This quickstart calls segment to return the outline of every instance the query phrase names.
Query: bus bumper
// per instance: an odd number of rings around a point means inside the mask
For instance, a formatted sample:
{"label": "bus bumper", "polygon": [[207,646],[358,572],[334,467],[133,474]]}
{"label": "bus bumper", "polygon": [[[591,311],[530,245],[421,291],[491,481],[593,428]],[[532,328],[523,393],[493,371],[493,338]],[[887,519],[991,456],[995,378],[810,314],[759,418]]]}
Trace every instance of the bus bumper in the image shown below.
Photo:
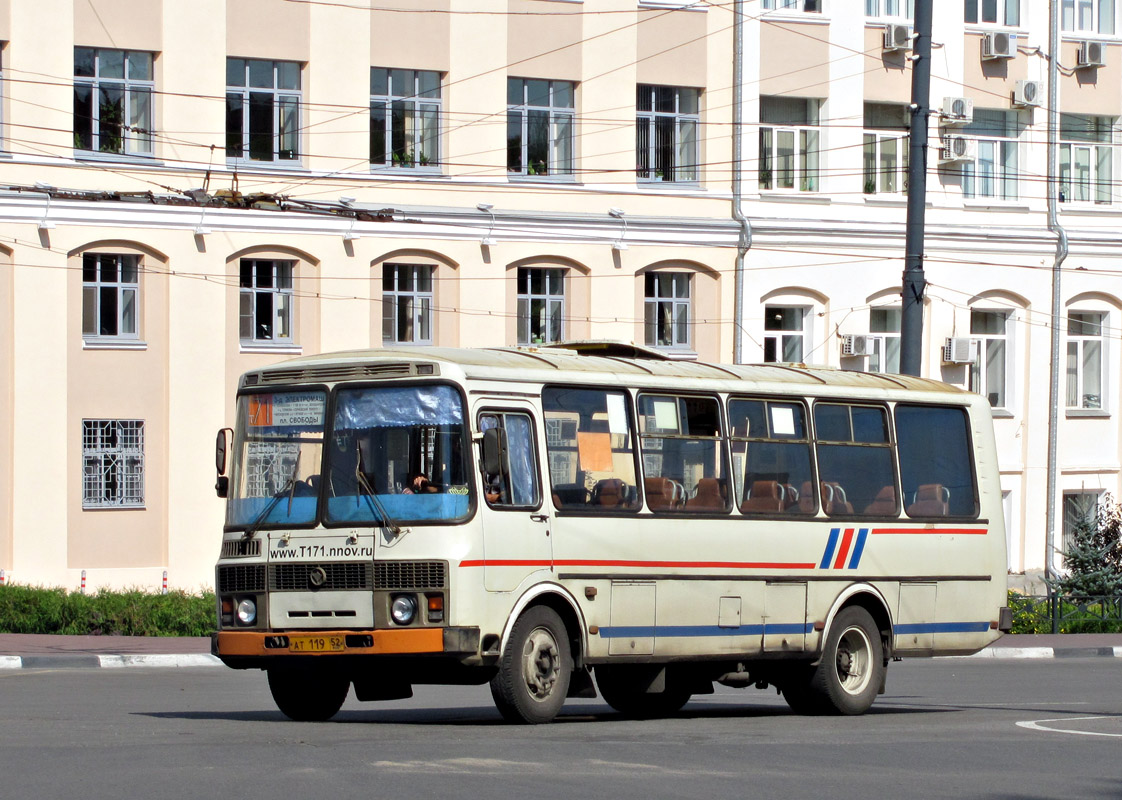
{"label": "bus bumper", "polygon": [[295,657],[327,658],[340,656],[371,655],[475,654],[479,652],[480,628],[468,627],[406,629],[289,631],[283,632],[223,631],[211,635],[211,653],[224,661],[258,658]]}

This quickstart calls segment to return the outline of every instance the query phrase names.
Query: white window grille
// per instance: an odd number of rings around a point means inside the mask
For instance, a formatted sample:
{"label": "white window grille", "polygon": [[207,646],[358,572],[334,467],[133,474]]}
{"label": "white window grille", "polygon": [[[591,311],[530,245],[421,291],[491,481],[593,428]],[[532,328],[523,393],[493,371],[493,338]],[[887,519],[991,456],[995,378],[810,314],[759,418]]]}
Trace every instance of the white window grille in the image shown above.
{"label": "white window grille", "polygon": [[383,265],[383,342],[389,344],[415,344],[420,345],[432,343],[432,312],[434,304],[433,283],[433,267],[429,265],[417,265],[389,263]]}
{"label": "white window grille", "polygon": [[243,259],[240,264],[240,340],[245,343],[266,343],[291,344],[293,340],[293,277],[295,262],[289,261],[258,259]]}
{"label": "white window grille", "polygon": [[1107,314],[1103,312],[1079,311],[1070,311],[1068,315],[1066,377],[1066,406],[1070,408],[1093,409],[1104,409],[1103,396],[1104,389],[1105,345],[1104,329]]}
{"label": "white window grille", "polygon": [[378,68],[371,68],[370,125],[370,161],[373,166],[423,170],[438,168],[440,161],[441,77],[440,72],[417,70]]}
{"label": "white window grille", "polygon": [[507,143],[508,174],[534,177],[569,176],[573,174],[573,159],[575,103],[574,83],[567,81],[555,81],[532,79],[508,78]]}
{"label": "white window grille", "polygon": [[74,149],[107,153],[150,156],[153,152],[153,99],[155,87],[153,73],[153,54],[144,52],[84,47],[75,47],[74,55]]}
{"label": "white window grille", "polygon": [[700,93],[699,89],[646,85],[638,85],[637,90],[637,111],[636,144],[637,176],[642,181],[688,182],[698,180],[699,148],[699,101]]}
{"label": "white window grille", "polygon": [[688,349],[691,345],[691,320],[690,273],[682,272],[650,272],[645,275],[645,341],[648,346],[667,348]]}
{"label": "white window grille", "polygon": [[226,156],[228,160],[261,163],[297,162],[300,158],[299,137],[301,128],[301,65],[296,62],[227,58]]}
{"label": "white window grille", "polygon": [[565,340],[565,268],[551,268],[519,267],[517,273],[517,339],[519,344],[553,343]]}
{"label": "white window grille", "polygon": [[140,420],[83,420],[83,508],[132,508],[143,507],[145,498],[144,475],[144,422]]}
{"label": "white window grille", "polygon": [[138,338],[139,298],[139,256],[128,254],[85,253],[82,260],[83,282],[83,336],[87,338],[105,338],[134,339]]}

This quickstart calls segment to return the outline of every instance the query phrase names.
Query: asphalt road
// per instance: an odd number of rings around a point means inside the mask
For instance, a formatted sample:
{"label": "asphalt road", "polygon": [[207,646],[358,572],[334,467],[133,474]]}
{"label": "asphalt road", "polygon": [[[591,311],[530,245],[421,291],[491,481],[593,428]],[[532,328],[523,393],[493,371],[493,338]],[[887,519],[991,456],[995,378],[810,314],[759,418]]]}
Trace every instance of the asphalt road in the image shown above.
{"label": "asphalt road", "polygon": [[212,668],[100,670],[0,670],[0,796],[28,798],[462,798],[900,798],[1122,798],[1122,661],[1112,658],[1040,660],[952,659],[901,662],[890,666],[888,693],[860,718],[795,717],[772,691],[718,689],[717,694],[694,699],[676,719],[623,721],[599,700],[573,700],[553,724],[528,728],[502,724],[486,687],[419,687],[411,700],[377,704],[348,703],[334,721],[318,725],[287,722],[274,708],[262,673]]}

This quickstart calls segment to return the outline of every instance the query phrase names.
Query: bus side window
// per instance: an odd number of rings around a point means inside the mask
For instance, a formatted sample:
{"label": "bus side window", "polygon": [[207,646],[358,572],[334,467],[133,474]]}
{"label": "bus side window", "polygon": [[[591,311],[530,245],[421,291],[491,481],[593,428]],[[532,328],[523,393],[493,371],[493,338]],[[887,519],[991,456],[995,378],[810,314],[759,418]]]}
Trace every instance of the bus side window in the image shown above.
{"label": "bus side window", "polygon": [[815,514],[818,507],[814,490],[809,439],[804,405],[788,401],[754,399],[730,399],[728,407],[733,453],[733,469],[739,509],[744,514]]}
{"label": "bus side window", "polygon": [[886,408],[845,403],[817,402],[814,407],[815,435],[824,511],[831,516],[895,516],[895,468]]}
{"label": "bus side window", "polygon": [[540,503],[540,484],[538,477],[536,450],[534,444],[532,419],[527,414],[516,412],[494,412],[480,415],[479,428],[483,432],[493,429],[502,430],[505,446],[501,452],[497,471],[490,473],[483,469],[484,498],[492,507],[515,508],[536,508]]}
{"label": "bus side window", "polygon": [[976,516],[978,512],[977,496],[972,465],[973,459],[966,413],[962,408],[898,404],[895,409],[895,416],[903,498],[906,514],[911,517],[951,516],[966,517]]}

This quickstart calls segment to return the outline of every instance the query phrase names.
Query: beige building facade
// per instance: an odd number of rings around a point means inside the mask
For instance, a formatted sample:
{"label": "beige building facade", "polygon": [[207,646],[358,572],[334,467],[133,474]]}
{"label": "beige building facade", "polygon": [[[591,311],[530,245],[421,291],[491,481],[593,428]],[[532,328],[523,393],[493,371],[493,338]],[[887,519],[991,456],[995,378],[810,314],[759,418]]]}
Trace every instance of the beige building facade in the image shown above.
{"label": "beige building facade", "polygon": [[[741,231],[732,211],[733,6],[614,0],[394,0],[376,5],[274,0],[0,0],[0,168],[0,565],[6,580],[29,584],[158,587],[209,587],[224,511],[213,490],[213,433],[232,422],[233,394],[241,372],[294,355],[395,344],[502,346],[585,338],[622,339],[661,348],[674,357],[729,362],[740,337],[745,361],[792,361],[890,372],[898,369],[910,61],[885,35],[909,22],[906,0],[763,0],[745,3],[743,210],[751,224],[741,319],[734,319],[735,266]],[[1056,239],[1046,228],[1046,110],[1029,94],[1047,87],[1047,3],[998,3],[936,3],[934,78],[931,116],[923,373],[985,393],[994,407],[1013,575],[1038,573],[1044,567],[1051,275]],[[1122,109],[1122,40],[1105,2],[1067,20],[1061,50],[1061,219],[1072,245],[1063,273],[1058,496],[1060,513],[1119,490],[1122,296],[1116,252],[1122,235],[1117,128]]]}

